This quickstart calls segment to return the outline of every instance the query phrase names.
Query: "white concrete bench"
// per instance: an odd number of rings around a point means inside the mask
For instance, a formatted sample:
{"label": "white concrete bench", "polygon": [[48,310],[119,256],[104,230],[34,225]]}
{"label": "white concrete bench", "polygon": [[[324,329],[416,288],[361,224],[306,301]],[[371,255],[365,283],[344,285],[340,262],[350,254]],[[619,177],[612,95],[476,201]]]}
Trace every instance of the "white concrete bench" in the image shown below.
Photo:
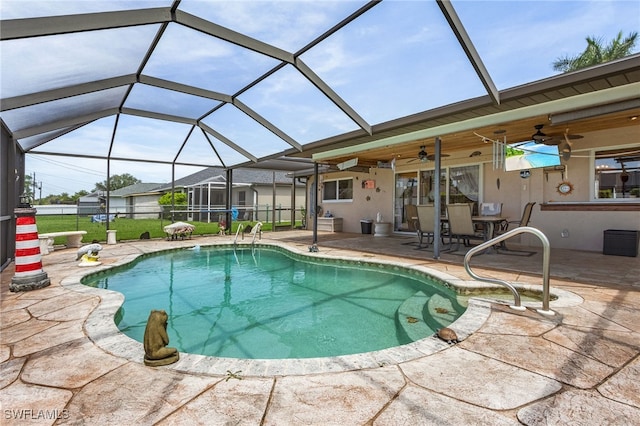
{"label": "white concrete bench", "polygon": [[45,255],[50,252],[54,251],[54,238],[59,237],[66,237],[66,248],[76,247],[80,247],[83,236],[88,232],[81,230],[79,231],[72,231],[56,232],[43,234],[39,234],[39,238],[40,248],[41,255]]}

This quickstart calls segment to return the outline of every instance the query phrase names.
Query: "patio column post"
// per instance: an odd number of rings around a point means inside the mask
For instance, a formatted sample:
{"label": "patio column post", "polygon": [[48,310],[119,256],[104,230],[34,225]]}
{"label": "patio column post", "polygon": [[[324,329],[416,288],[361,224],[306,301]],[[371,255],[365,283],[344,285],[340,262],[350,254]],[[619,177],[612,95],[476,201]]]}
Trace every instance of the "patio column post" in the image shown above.
{"label": "patio column post", "polygon": [[317,236],[317,221],[318,211],[317,213],[318,205],[318,195],[319,187],[318,183],[319,167],[317,162],[314,162],[314,180],[315,188],[313,196],[312,203],[314,203],[312,211],[314,212],[313,217],[313,244],[317,244],[318,239]]}
{"label": "patio column post", "polygon": [[435,166],[434,187],[436,195],[434,198],[434,207],[435,211],[434,218],[434,223],[433,258],[437,260],[440,256],[440,249],[441,233],[440,220],[441,204],[440,189],[441,181],[440,183],[441,173],[441,140],[439,136],[435,138]]}

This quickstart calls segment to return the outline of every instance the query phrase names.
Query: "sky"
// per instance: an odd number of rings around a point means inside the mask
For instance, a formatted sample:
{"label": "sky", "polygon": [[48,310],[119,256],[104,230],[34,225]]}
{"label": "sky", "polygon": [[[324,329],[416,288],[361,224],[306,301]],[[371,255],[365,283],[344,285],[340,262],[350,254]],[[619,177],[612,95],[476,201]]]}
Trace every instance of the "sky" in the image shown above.
{"label": "sky", "polygon": [[[290,64],[236,97],[239,101],[278,128],[289,140],[302,144],[359,129],[358,119],[371,125],[487,94],[434,1],[385,1],[325,40],[301,54],[300,59],[358,114],[350,118]],[[292,146],[254,121],[238,107],[207,98],[173,92],[148,85],[135,84],[123,106],[194,119],[200,118],[216,135],[191,130],[190,125],[121,114],[116,123],[116,115],[100,118],[39,147],[35,137],[22,140],[23,146],[36,146],[33,151],[90,155],[111,153],[113,158],[142,158],[155,161],[168,159],[199,166],[175,166],[175,178],[182,178],[207,166],[234,165],[249,160],[247,156],[266,157]],[[560,56],[580,54],[586,46],[585,37],[590,36],[609,41],[621,30],[624,36],[640,29],[640,0],[599,1],[451,1],[498,90],[554,76],[551,63]],[[0,46],[0,95],[2,99],[137,72],[146,51],[160,27],[156,24],[136,27],[2,42]],[[364,5],[365,1],[181,1],[180,10],[260,40],[284,52],[295,53],[337,23]],[[171,23],[141,74],[198,87],[230,96],[278,64],[277,60]],[[92,189],[107,178],[107,161],[28,153],[25,170],[41,187],[42,196]],[[91,113],[118,106],[127,91],[126,87],[3,112],[1,117],[12,130],[20,130],[36,116],[44,123],[66,118],[75,113]],[[59,14],[170,6],[171,0],[122,1],[4,0],[0,3],[2,20]],[[109,163],[110,175],[127,173],[147,183],[170,183],[172,165],[113,160]],[[230,148],[224,140],[241,147],[244,153]]]}

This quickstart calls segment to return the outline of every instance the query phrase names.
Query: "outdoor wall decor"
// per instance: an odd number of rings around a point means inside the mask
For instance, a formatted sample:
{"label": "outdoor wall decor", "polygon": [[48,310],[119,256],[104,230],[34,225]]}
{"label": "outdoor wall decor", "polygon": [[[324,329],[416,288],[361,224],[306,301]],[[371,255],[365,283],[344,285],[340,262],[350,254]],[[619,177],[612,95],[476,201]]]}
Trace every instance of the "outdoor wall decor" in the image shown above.
{"label": "outdoor wall decor", "polygon": [[574,188],[573,184],[567,181],[562,181],[557,185],[556,189],[558,193],[564,196],[571,194]]}
{"label": "outdoor wall decor", "polygon": [[374,180],[368,179],[370,180],[363,180],[362,183],[362,188],[365,189],[375,189],[375,180]]}

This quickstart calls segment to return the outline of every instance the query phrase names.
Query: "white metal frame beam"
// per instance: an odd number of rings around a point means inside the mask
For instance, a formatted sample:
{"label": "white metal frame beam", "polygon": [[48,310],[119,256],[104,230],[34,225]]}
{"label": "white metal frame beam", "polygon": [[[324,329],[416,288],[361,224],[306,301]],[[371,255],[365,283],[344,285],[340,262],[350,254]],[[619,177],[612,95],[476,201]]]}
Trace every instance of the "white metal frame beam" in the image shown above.
{"label": "white metal frame beam", "polygon": [[464,27],[457,14],[453,6],[449,0],[437,0],[437,3],[468,58],[470,62],[488,93],[491,98],[496,104],[500,104],[500,99],[499,92],[492,80],[490,75]]}
{"label": "white metal frame beam", "polygon": [[0,41],[62,34],[145,25],[164,23],[172,20],[171,9],[167,8],[154,8],[133,10],[54,16],[7,20],[3,20],[0,29]]}

